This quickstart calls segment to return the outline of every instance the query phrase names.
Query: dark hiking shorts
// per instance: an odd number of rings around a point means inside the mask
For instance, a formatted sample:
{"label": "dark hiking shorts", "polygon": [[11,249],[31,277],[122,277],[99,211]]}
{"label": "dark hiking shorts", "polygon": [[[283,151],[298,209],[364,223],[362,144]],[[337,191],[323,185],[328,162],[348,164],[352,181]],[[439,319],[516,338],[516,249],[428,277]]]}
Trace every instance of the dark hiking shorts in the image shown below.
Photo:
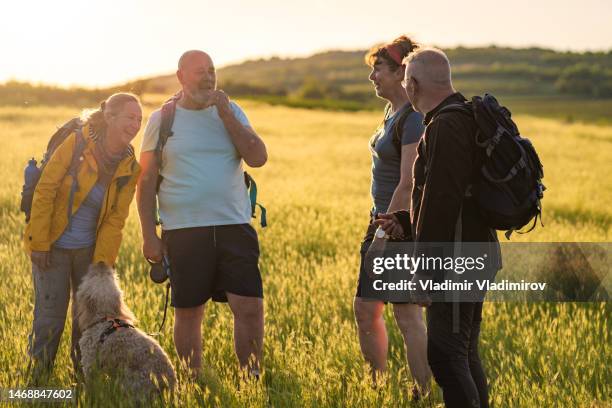
{"label": "dark hiking shorts", "polygon": [[167,248],[170,265],[171,305],[175,307],[186,308],[202,305],[211,298],[218,302],[227,302],[226,292],[242,296],[263,298],[262,280],[258,266],[259,248],[257,233],[250,224],[197,227],[163,231],[162,236]]}
{"label": "dark hiking shorts", "polygon": [[[365,256],[372,243],[377,227],[371,220],[369,224],[364,237],[361,243],[360,252],[360,265],[358,282],[355,297],[370,300],[362,295],[362,286],[364,278],[366,273],[365,268]],[[404,304],[410,302],[390,302],[393,304]],[[370,299],[373,300],[378,300],[376,299]]]}

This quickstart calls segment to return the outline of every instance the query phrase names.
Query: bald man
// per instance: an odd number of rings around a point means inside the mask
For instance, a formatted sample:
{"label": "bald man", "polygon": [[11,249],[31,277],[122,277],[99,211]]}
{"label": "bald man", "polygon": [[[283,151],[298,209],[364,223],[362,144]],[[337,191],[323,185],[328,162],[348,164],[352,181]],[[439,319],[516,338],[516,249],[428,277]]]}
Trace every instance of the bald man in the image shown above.
{"label": "bald man", "polygon": [[[428,248],[422,243],[454,243],[449,246],[456,249],[456,242],[474,242],[485,243],[492,253],[498,254],[499,246],[495,231],[490,229],[479,214],[478,209],[467,193],[468,186],[473,183],[480,167],[480,151],[475,142],[477,127],[470,110],[448,109],[449,105],[463,105],[466,99],[452,87],[450,63],[446,55],[438,49],[424,48],[409,55],[404,61],[406,68],[403,84],[414,108],[425,115],[426,130],[417,148],[417,157],[413,168],[414,182],[410,215],[406,212],[383,215],[381,223],[390,222],[408,227],[412,223],[415,241],[422,248]],[[482,302],[432,302],[427,292],[413,292],[415,302],[427,307],[428,360],[436,381],[442,388],[446,407],[488,407],[487,380],[479,358],[478,345],[482,312]],[[432,279],[424,273],[416,273],[413,281]],[[500,259],[495,259],[492,269],[500,269]]]}
{"label": "bald man", "polygon": [[[258,264],[259,248],[257,233],[251,225],[251,205],[244,179],[242,161],[253,168],[263,166],[267,159],[266,147],[260,137],[255,133],[242,109],[221,90],[217,90],[216,70],[211,57],[202,51],[193,50],[183,53],[178,64],[177,77],[183,89],[176,102],[171,131],[158,162],[157,150],[162,119],[161,109],[152,113],[146,127],[141,149],[142,174],[138,186],[137,202],[142,226],[144,257],[158,263],[166,253],[170,263],[171,303],[175,310],[174,339],[177,353],[197,375],[201,369],[202,341],[201,326],[206,302],[211,299],[228,303],[234,316],[234,346],[240,365],[257,377],[263,344],[263,288]],[[156,233],[156,197],[158,202],[163,241]],[[157,192],[158,173],[163,177]]]}

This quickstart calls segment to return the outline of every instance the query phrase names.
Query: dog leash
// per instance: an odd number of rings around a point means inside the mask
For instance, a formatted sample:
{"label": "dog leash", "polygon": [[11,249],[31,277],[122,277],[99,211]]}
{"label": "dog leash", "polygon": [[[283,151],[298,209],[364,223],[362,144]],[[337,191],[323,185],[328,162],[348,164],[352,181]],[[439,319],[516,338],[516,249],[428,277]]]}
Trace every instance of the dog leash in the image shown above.
{"label": "dog leash", "polygon": [[162,258],[161,262],[155,262],[149,259],[146,259],[149,264],[151,265],[151,269],[149,273],[151,280],[156,283],[160,284],[167,280],[165,299],[164,310],[162,321],[156,332],[152,333],[147,333],[151,336],[155,336],[160,335],[166,321],[169,293],[171,286],[169,279],[171,274],[170,263],[168,258],[165,253]]}
{"label": "dog leash", "polygon": [[167,311],[169,295],[170,287],[170,282],[168,282],[166,286],[165,302],[164,307],[164,311],[162,321],[157,331],[153,333],[149,333],[150,336],[156,336],[160,335],[165,323],[167,315]]}

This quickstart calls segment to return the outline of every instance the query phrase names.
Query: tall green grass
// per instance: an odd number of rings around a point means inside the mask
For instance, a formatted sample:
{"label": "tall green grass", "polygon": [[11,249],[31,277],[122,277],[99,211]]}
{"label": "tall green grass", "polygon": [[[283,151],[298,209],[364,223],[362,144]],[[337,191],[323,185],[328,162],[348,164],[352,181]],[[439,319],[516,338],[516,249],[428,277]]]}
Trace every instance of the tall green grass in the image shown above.
{"label": "tall green grass", "polygon": [[[387,384],[379,390],[371,389],[366,366],[360,352],[351,304],[357,281],[359,244],[366,225],[369,208],[370,159],[366,141],[380,120],[380,112],[349,113],[298,109],[247,102],[243,104],[251,122],[268,145],[270,160],[264,168],[251,170],[260,188],[260,199],[269,209],[269,228],[260,230],[261,268],[264,282],[266,326],[263,377],[259,383],[242,382],[233,350],[231,314],[225,304],[208,304],[203,325],[204,377],[198,382],[181,381],[178,392],[153,405],[196,406],[223,406],[328,407],[419,406],[442,405],[437,387],[429,401],[412,405],[408,396],[412,380],[406,367],[402,339],[388,310],[385,315],[390,329],[389,372]],[[491,401],[498,407],[610,407],[611,354],[608,304],[511,304],[485,304],[481,351],[491,386]],[[524,134],[531,137],[545,165],[544,227],[514,239],[521,241],[611,241],[612,195],[612,127],[572,124],[526,116],[516,117]],[[22,217],[17,208],[23,167],[33,154],[40,155],[53,128],[79,112],[71,108],[0,108],[0,180],[0,278],[0,387],[25,387],[28,383],[26,348],[32,319],[33,293],[29,263],[21,248]],[[136,211],[133,205],[117,264],[126,300],[139,319],[139,327],[152,332],[160,320],[164,289],[148,281],[147,266],[140,253],[141,241]],[[130,400],[116,391],[111,382],[79,389],[78,402],[84,406],[130,406]],[[61,343],[51,384],[57,387],[72,387],[68,333]],[[172,342],[172,314],[159,341],[177,366],[178,361]]]}

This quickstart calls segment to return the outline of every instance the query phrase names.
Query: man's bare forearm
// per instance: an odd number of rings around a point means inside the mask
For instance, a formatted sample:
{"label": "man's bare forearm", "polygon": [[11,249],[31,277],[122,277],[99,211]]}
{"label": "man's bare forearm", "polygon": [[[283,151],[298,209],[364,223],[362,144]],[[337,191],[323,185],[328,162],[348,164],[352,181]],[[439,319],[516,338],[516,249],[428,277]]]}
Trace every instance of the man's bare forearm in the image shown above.
{"label": "man's bare forearm", "polygon": [[241,156],[250,167],[260,167],[264,165],[267,160],[267,152],[266,147],[262,139],[252,130],[244,125],[230,112],[221,116],[224,125],[229,134],[232,141]]}
{"label": "man's bare forearm", "polygon": [[143,238],[148,239],[149,237],[156,236],[156,187],[157,179],[149,176],[142,176],[138,184],[137,193],[137,204],[141,225]]}

